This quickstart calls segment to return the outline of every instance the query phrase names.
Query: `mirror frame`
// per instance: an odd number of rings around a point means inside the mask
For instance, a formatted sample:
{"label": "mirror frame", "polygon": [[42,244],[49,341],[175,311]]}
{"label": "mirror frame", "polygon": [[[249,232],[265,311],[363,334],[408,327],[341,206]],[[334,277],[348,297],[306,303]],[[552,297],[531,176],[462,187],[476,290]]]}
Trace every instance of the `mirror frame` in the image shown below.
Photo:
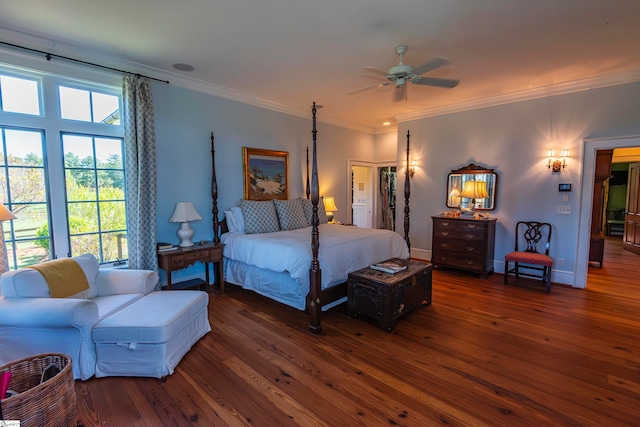
{"label": "mirror frame", "polygon": [[[452,201],[450,194],[453,189],[457,187],[460,191],[461,183],[470,180],[474,180],[479,175],[490,175],[485,180],[487,183],[487,190],[490,195],[488,202],[479,207],[475,207],[475,210],[494,210],[496,205],[497,191],[498,177],[494,170],[471,163],[470,164],[459,169],[453,170],[448,175],[447,179],[446,206],[449,208],[457,208],[461,205],[455,205]],[[459,182],[456,186],[456,182],[458,177],[459,177]],[[470,175],[470,177],[464,178],[465,175]]]}

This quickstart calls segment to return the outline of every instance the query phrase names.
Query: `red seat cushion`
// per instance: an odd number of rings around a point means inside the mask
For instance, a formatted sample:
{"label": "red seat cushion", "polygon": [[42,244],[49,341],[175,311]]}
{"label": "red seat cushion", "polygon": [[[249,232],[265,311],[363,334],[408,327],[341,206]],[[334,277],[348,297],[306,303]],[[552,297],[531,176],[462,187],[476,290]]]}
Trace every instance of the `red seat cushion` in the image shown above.
{"label": "red seat cushion", "polygon": [[548,267],[552,267],[552,259],[548,255],[530,252],[512,252],[505,255],[505,260],[512,262],[519,262],[532,264],[541,265]]}

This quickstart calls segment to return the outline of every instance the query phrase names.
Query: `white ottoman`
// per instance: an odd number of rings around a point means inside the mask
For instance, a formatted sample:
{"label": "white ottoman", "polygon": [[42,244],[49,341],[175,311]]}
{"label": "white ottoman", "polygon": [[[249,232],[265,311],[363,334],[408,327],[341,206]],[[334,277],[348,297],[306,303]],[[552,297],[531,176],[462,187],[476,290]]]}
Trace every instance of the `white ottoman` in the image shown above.
{"label": "white ottoman", "polygon": [[181,359],[198,340],[211,330],[208,318],[208,296],[207,292],[171,290],[153,292],[95,324],[92,335],[96,348],[97,361],[95,377],[116,376],[139,376],[160,378],[172,374],[174,369]]}

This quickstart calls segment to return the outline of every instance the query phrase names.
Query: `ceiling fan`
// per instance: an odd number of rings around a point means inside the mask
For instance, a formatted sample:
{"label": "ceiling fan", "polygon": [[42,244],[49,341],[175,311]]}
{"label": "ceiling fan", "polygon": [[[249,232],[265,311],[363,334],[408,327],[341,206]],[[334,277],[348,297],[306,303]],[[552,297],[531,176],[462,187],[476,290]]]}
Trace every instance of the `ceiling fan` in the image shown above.
{"label": "ceiling fan", "polygon": [[391,68],[386,72],[374,67],[364,67],[365,70],[371,71],[386,77],[387,81],[355,90],[348,93],[350,95],[362,92],[374,88],[383,86],[394,85],[396,89],[394,96],[395,101],[407,100],[407,82],[419,85],[423,85],[447,88],[455,88],[458,84],[460,80],[431,77],[422,77],[423,74],[444,66],[450,64],[450,60],[443,57],[435,57],[419,66],[414,67],[403,62],[403,57],[409,47],[405,45],[399,45],[394,49],[399,57],[399,63]]}

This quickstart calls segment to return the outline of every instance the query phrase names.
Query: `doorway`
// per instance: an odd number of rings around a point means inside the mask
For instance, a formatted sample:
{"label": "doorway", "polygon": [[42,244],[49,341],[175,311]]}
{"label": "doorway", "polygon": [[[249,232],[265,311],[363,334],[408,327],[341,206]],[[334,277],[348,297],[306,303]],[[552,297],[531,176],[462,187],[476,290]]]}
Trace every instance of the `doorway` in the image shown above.
{"label": "doorway", "polygon": [[362,228],[373,228],[374,185],[374,169],[373,165],[360,163],[354,163],[350,165],[350,186],[351,216],[350,222],[355,225]]}
{"label": "doorway", "polygon": [[[601,271],[597,267],[591,266],[588,261],[589,249],[589,245],[591,234],[592,206],[593,202],[595,167],[595,162],[597,150],[615,149],[624,148],[640,148],[640,137],[635,137],[600,139],[590,139],[584,141],[583,162],[583,171],[581,188],[583,197],[581,203],[579,225],[579,237],[575,279],[574,280],[574,286],[582,288],[586,287],[589,274],[593,272],[594,275],[601,275]],[[612,268],[611,263],[616,263],[616,257],[607,257],[608,252],[605,243],[605,256],[603,268]],[[640,272],[640,268],[636,268],[635,274]]]}

